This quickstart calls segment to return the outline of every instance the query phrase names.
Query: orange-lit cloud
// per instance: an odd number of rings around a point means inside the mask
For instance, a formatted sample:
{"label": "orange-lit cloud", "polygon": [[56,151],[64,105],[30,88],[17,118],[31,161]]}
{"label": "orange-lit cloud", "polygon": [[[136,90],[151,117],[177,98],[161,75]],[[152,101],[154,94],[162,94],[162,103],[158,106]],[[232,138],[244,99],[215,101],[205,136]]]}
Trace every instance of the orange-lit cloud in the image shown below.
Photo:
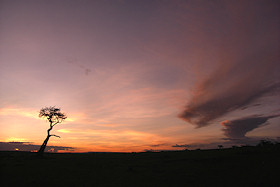
{"label": "orange-lit cloud", "polygon": [[226,121],[222,121],[221,124],[223,127],[227,127],[231,122],[228,120],[224,120]]}

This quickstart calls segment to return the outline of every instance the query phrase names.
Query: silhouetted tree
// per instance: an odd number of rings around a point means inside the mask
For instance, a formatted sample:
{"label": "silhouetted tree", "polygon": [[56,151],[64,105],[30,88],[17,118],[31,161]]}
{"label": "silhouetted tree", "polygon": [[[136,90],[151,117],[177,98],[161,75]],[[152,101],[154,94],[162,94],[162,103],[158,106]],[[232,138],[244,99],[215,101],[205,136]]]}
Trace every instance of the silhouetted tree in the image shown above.
{"label": "silhouetted tree", "polygon": [[223,145],[218,145],[218,148],[221,149],[223,148]]}
{"label": "silhouetted tree", "polygon": [[256,145],[259,146],[270,146],[275,144],[271,141],[269,140],[268,140],[260,140],[260,142]]}
{"label": "silhouetted tree", "polygon": [[51,107],[46,107],[41,109],[39,113],[39,117],[42,118],[46,119],[49,123],[50,124],[50,128],[47,131],[47,136],[40,148],[38,152],[39,155],[41,155],[43,154],[49,139],[52,136],[59,137],[59,138],[61,137],[54,134],[50,134],[50,132],[53,128],[56,125],[63,122],[67,117],[65,114],[60,111],[60,108],[57,108],[53,106],[49,106]]}

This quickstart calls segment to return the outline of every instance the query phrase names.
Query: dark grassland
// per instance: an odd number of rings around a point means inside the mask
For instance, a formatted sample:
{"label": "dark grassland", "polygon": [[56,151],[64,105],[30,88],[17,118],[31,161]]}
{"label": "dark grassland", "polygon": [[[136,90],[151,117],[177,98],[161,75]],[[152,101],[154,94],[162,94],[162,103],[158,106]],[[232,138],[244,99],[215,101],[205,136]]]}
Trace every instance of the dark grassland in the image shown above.
{"label": "dark grassland", "polygon": [[48,153],[43,157],[37,157],[36,153],[24,152],[0,152],[1,166],[1,186],[88,186],[173,186],[249,186],[280,186],[279,172],[280,170],[280,148],[278,143],[274,145],[254,147],[245,147],[216,150],[204,150],[186,151],[168,152],[122,153],[96,153],[68,154]]}

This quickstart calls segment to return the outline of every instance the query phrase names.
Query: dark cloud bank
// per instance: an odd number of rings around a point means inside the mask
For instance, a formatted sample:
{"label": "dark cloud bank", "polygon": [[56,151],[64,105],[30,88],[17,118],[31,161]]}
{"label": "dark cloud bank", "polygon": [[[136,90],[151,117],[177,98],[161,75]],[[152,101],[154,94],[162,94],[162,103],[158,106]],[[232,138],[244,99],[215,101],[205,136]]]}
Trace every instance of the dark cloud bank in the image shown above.
{"label": "dark cloud bank", "polygon": [[183,148],[192,147],[190,145],[186,144],[178,144],[171,146],[174,147],[179,148]]}
{"label": "dark cloud bank", "polygon": [[223,130],[226,137],[227,135],[228,139],[230,139],[234,140],[235,139],[242,139],[246,138],[246,133],[253,130],[254,129],[259,127],[265,125],[268,120],[272,118],[279,117],[280,115],[274,115],[272,116],[253,116],[239,119],[230,121],[226,120],[226,121],[221,122],[221,125],[225,127],[224,128]]}
{"label": "dark cloud bank", "polygon": [[[40,146],[41,145],[36,145],[32,144],[29,142],[0,142],[0,151],[35,151],[39,150]],[[72,151],[75,149],[72,147],[54,146],[47,146],[45,150],[47,152],[58,152],[59,150],[68,151]]]}

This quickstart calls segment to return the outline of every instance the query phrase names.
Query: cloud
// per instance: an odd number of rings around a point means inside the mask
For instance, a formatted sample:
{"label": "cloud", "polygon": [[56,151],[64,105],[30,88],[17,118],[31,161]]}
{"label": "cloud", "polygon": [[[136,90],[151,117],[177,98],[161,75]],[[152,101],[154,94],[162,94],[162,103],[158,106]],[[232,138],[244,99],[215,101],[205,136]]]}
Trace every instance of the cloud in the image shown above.
{"label": "cloud", "polygon": [[280,78],[277,74],[280,70],[279,62],[280,58],[272,46],[271,51],[258,51],[253,55],[243,56],[238,59],[220,65],[218,69],[212,73],[209,77],[204,78],[199,82],[196,85],[193,97],[187,104],[184,111],[178,116],[182,119],[193,124],[197,127],[202,127],[210,124],[210,122],[230,112],[240,109],[244,109],[244,107],[249,107],[249,105],[254,105],[256,100],[261,98],[266,95],[275,95],[279,93],[280,83]]}
{"label": "cloud", "polygon": [[187,148],[192,150],[199,149],[214,149],[218,147],[218,145],[225,145],[225,147],[231,147],[232,145],[232,144],[227,142],[226,144],[225,141],[222,141],[220,142],[203,143],[199,143],[183,144],[177,144],[170,147],[177,148]]}
{"label": "cloud", "polygon": [[[32,142],[0,142],[0,151],[35,151],[39,150],[40,146],[41,145],[35,145],[30,143]],[[55,146],[47,146],[45,150],[46,152],[50,152],[67,151],[74,151],[75,148],[71,147]]]}
{"label": "cloud", "polygon": [[279,117],[280,115],[274,115],[270,116],[255,116],[247,117],[235,120],[229,121],[228,120],[221,122],[221,124],[224,128],[223,130],[225,135],[231,140],[238,139],[236,140],[246,138],[246,134],[254,129],[259,127],[265,124],[269,119]]}
{"label": "cloud", "polygon": [[160,144],[150,145],[150,147],[159,147],[169,145],[165,143]]}
{"label": "cloud", "polygon": [[181,144],[183,145],[175,144],[177,145],[173,145],[172,147],[183,148],[192,147],[190,145],[186,144]]}
{"label": "cloud", "polygon": [[[203,59],[203,66],[199,67],[196,75],[198,80],[195,84],[193,96],[187,103],[184,111],[182,111],[179,117],[193,124],[198,128],[208,125],[214,120],[231,112],[253,104],[259,99],[268,94],[279,92],[280,84],[280,78],[279,73],[280,69],[279,40],[279,16],[276,15],[278,11],[273,2],[265,3],[261,2],[253,3],[250,0],[243,3],[234,2],[230,3],[225,3],[224,11],[226,12],[224,22],[222,21],[218,31],[216,27],[211,25],[208,29],[212,29],[215,34],[215,40],[220,42],[208,46],[209,50],[215,58]],[[210,72],[212,67],[217,69],[206,76],[202,72]],[[198,55],[198,62],[200,58]]]}

